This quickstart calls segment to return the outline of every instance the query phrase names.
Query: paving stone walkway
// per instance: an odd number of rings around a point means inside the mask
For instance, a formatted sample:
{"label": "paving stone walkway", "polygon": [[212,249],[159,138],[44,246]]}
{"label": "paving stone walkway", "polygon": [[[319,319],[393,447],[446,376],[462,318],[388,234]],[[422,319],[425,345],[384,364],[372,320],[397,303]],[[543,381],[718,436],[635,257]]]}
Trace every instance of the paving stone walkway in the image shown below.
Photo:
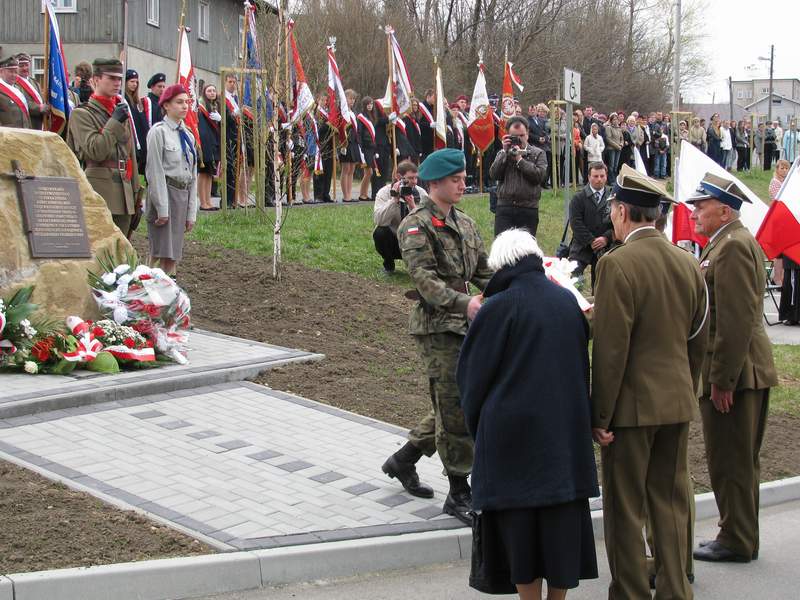
{"label": "paving stone walkway", "polygon": [[189,337],[189,365],[173,364],[155,369],[128,371],[112,375],[97,373],[86,370],[77,370],[67,376],[55,375],[0,374],[0,419],[43,411],[141,396],[158,392],[166,392],[252,377],[271,367],[296,361],[320,359],[322,355],[247,340],[200,330],[191,330]]}
{"label": "paving stone walkway", "polygon": [[405,493],[400,485],[381,474],[381,463],[406,440],[404,429],[248,382],[236,382],[195,389],[16,417],[0,421],[0,456],[125,507],[134,507],[224,549],[264,548],[460,527],[460,523],[440,512],[448,486],[438,459],[423,459],[418,466],[421,478],[435,488],[434,500],[417,499]]}

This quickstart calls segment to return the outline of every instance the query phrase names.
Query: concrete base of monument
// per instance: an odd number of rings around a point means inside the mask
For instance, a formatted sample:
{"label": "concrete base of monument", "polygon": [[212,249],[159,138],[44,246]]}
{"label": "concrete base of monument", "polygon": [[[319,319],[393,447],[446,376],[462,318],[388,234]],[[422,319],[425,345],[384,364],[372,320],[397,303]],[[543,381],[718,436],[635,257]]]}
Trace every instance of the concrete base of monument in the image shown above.
{"label": "concrete base of monument", "polygon": [[195,329],[189,335],[189,365],[172,364],[158,368],[109,374],[96,373],[86,370],[77,370],[67,375],[30,375],[23,373],[0,373],[0,428],[16,425],[26,422],[34,423],[43,420],[36,414],[48,411],[47,419],[59,418],[64,414],[57,412],[69,409],[75,411],[90,405],[112,402],[134,402],[142,396],[190,391],[198,388],[251,378],[268,369],[291,363],[321,360],[323,355],[271,345]]}

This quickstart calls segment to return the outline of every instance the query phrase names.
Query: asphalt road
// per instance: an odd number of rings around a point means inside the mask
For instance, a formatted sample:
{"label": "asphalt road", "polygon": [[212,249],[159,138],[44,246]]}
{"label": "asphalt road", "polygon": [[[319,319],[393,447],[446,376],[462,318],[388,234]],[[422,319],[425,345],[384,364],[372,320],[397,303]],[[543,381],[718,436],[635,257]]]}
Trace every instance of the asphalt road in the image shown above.
{"label": "asphalt road", "polygon": [[[756,598],[772,600],[797,600],[800,596],[796,573],[796,558],[800,553],[800,501],[768,508],[761,513],[761,547],[759,560],[748,564],[726,564],[696,563],[695,598],[706,600],[730,600]],[[358,599],[381,600],[409,599],[420,600],[457,600],[489,597],[471,590],[467,585],[469,566],[465,561],[410,570],[375,573],[341,580],[306,583],[277,588],[209,597],[203,600],[282,600],[294,598],[336,600],[351,600]],[[604,547],[601,542],[597,548],[600,576],[598,580],[583,582],[579,588],[568,593],[568,598],[579,600],[595,600],[606,597],[609,576]],[[697,523],[696,534],[698,540],[712,536],[716,530],[715,519]]]}

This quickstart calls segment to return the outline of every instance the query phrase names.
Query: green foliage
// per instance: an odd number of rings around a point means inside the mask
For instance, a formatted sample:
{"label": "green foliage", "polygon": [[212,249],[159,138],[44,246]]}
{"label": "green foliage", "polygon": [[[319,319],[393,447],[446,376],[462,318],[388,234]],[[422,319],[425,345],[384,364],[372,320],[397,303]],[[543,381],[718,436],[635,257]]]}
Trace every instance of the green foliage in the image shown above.
{"label": "green foliage", "polygon": [[[96,261],[100,268],[100,272],[96,274],[93,270],[88,270],[87,275],[90,287],[105,290],[110,288],[103,283],[101,278],[103,274],[108,273],[112,271],[121,264],[129,264],[131,271],[135,269],[139,263],[137,254],[133,250],[123,247],[122,241],[118,239],[114,253],[107,249],[103,253],[96,256]],[[124,259],[120,262],[117,256],[122,256]]]}

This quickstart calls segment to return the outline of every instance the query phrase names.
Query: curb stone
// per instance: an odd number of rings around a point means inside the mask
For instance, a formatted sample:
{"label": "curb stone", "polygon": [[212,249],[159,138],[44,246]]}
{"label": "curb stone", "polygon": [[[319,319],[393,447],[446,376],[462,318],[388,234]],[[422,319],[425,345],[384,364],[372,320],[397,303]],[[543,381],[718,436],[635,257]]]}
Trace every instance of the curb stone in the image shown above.
{"label": "curb stone", "polygon": [[[468,559],[471,554],[471,531],[466,528],[451,530],[313,544],[292,547],[183,558],[166,559],[84,568],[77,568],[0,576],[0,600],[150,600],[177,600],[327,578],[338,578],[383,570],[409,568],[436,563],[444,563]],[[761,508],[800,499],[800,476],[761,485]],[[713,494],[707,493],[696,496],[697,520],[709,519],[717,514]],[[602,539],[602,511],[591,512],[596,540]]]}
{"label": "curb stone", "polygon": [[0,600],[14,600],[14,591],[13,582],[9,579],[1,575],[0,576]]}

